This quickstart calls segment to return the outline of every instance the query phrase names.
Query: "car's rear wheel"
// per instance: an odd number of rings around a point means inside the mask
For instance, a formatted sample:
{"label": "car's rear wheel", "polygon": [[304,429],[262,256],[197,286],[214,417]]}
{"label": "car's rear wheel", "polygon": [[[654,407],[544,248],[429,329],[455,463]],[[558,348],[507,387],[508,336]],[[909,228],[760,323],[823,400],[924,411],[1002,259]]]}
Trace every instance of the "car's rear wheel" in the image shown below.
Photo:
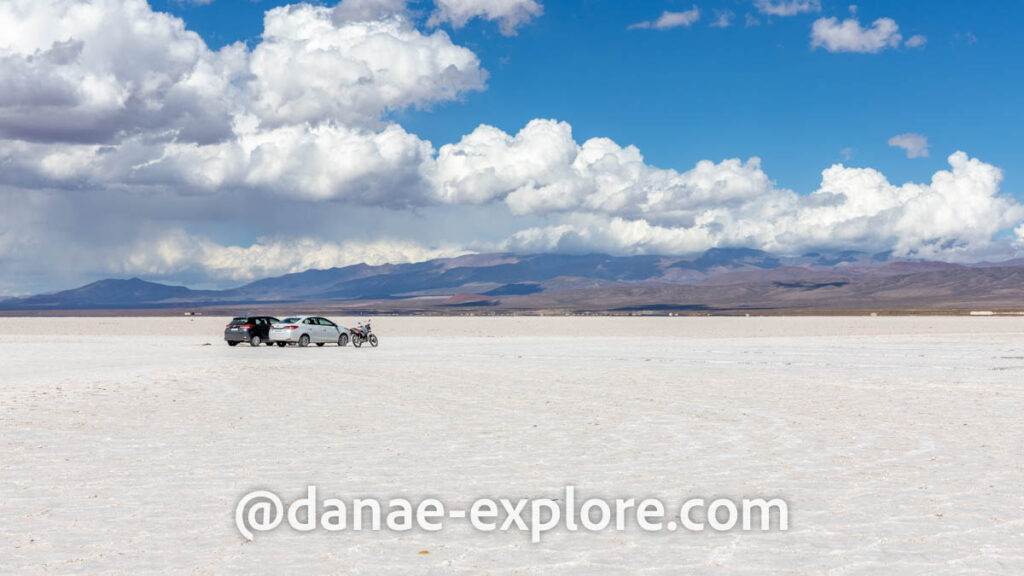
{"label": "car's rear wheel", "polygon": [[299,346],[302,347],[306,347],[308,346],[310,342],[310,338],[309,336],[304,334],[300,337],[299,342]]}
{"label": "car's rear wheel", "polygon": [[227,344],[232,347],[236,346],[239,343],[236,341],[227,341]]}
{"label": "car's rear wheel", "polygon": [[288,344],[284,342],[278,342],[276,343],[278,347],[284,347]]}
{"label": "car's rear wheel", "polygon": [[262,340],[260,336],[256,335],[250,338],[250,345],[253,347],[258,347],[262,342]]}
{"label": "car's rear wheel", "polygon": [[325,343],[316,343],[317,346],[320,347],[324,346]]}
{"label": "car's rear wheel", "polygon": [[343,347],[347,346],[349,339],[348,335],[346,334],[342,334],[339,336],[338,343],[339,347]]}

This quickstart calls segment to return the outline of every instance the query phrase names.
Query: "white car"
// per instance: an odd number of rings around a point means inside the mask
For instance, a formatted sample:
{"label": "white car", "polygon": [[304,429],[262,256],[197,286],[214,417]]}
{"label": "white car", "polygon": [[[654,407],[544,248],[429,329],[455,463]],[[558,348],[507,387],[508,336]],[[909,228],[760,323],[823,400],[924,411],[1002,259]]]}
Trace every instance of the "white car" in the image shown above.
{"label": "white car", "polygon": [[272,325],[269,332],[269,340],[282,348],[290,343],[295,343],[302,347],[306,347],[311,343],[321,346],[327,343],[335,343],[341,346],[346,346],[350,340],[350,332],[346,327],[340,326],[325,318],[309,316],[298,316],[286,318]]}

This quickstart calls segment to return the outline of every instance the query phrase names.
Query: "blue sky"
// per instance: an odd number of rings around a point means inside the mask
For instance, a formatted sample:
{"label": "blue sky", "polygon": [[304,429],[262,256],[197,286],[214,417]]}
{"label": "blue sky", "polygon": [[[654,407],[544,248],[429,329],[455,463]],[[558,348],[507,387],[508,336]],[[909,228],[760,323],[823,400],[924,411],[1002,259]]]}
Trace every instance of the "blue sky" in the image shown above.
{"label": "blue sky", "polygon": [[281,273],[359,263],[407,262],[474,252],[588,252],[683,255],[718,247],[752,247],[783,254],[852,249],[922,259],[973,261],[1024,257],[1024,146],[1017,136],[1023,129],[1024,42],[1013,28],[1024,16],[1021,2],[835,2],[824,0],[591,1],[587,0],[345,0],[301,5],[279,0],[11,0],[0,4],[0,224],[0,296],[60,288],[115,275],[218,288]]}
{"label": "blue sky", "polygon": [[[544,14],[512,37],[502,36],[491,23],[477,19],[461,30],[448,30],[456,43],[473,48],[490,74],[487,91],[466,94],[462,100],[394,114],[406,128],[436,143],[454,142],[483,122],[513,133],[534,117],[569,121],[578,140],[602,136],[639,147],[649,162],[662,168],[688,169],[700,159],[759,156],[779,185],[806,194],[819,185],[822,169],[835,162],[877,167],[895,182],[927,180],[958,149],[1002,167],[1006,173],[1004,191],[1022,198],[1024,141],[1016,136],[1024,131],[1024,40],[1013,25],[1024,18],[1024,3],[952,1],[857,1],[856,14],[865,24],[883,16],[894,19],[905,36],[923,34],[929,39],[924,49],[902,48],[874,54],[837,54],[810,48],[811,23],[821,16],[851,17],[850,2],[822,1],[822,11],[787,17],[763,16],[751,1],[658,1],[570,0],[544,3]],[[214,48],[236,41],[256,42],[262,31],[264,11],[284,1],[218,0],[204,6],[164,0],[152,5],[180,16]],[[630,24],[656,18],[664,11],[683,11],[697,6],[702,17],[695,25],[667,30],[627,30]],[[926,135],[932,152],[928,158],[909,159],[886,143],[892,135],[910,132]],[[731,27],[711,27],[717,10],[735,14]],[[749,13],[761,24],[748,27],[743,20]],[[429,3],[414,4],[425,20]]]}

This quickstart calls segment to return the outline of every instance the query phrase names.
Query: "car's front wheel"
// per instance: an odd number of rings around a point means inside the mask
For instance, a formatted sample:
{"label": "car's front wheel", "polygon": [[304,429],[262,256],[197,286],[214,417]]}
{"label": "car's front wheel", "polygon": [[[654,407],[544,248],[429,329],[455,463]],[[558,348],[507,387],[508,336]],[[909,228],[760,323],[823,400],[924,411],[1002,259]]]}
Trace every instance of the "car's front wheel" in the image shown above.
{"label": "car's front wheel", "polygon": [[262,342],[261,336],[255,335],[251,337],[250,341],[250,345],[253,347],[259,347]]}
{"label": "car's front wheel", "polygon": [[232,347],[236,346],[239,343],[236,341],[227,341],[227,344]]}
{"label": "car's front wheel", "polygon": [[349,341],[349,338],[347,334],[342,334],[339,336],[338,343],[339,347],[346,347]]}
{"label": "car's front wheel", "polygon": [[306,347],[308,346],[310,342],[310,337],[305,334],[300,337],[299,342],[299,346],[302,347]]}

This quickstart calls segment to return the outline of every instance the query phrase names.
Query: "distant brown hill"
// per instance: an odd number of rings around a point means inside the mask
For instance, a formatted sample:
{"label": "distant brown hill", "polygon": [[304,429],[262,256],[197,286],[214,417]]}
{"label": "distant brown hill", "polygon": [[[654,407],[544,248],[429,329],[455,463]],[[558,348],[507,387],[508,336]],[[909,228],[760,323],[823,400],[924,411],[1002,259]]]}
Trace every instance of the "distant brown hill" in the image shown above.
{"label": "distant brown hill", "polygon": [[891,259],[889,255],[852,252],[780,256],[743,248],[717,249],[692,257],[580,255],[541,254],[537,255],[485,254],[410,264],[375,266],[361,265],[325,270],[314,270],[261,280],[232,289],[199,291],[140,280],[102,280],[79,288],[0,302],[0,309],[9,313],[69,310],[162,310],[205,309],[215,311],[303,309],[420,313],[526,313],[542,311],[594,313],[824,312],[897,310],[935,312],[983,309],[1024,310],[1024,261],[968,265]]}
{"label": "distant brown hill", "polygon": [[771,278],[724,283],[714,282],[692,285],[623,286],[592,290],[569,290],[503,299],[500,307],[509,308],[590,311],[678,311],[682,312],[719,311],[783,312],[788,311],[885,311],[890,310],[934,312],[964,310],[1024,310],[1024,267],[1003,267],[981,268],[954,267],[916,272],[895,273],[891,270],[880,270],[875,274],[864,274],[859,271],[850,271],[838,274],[794,274],[788,278],[770,273]]}

